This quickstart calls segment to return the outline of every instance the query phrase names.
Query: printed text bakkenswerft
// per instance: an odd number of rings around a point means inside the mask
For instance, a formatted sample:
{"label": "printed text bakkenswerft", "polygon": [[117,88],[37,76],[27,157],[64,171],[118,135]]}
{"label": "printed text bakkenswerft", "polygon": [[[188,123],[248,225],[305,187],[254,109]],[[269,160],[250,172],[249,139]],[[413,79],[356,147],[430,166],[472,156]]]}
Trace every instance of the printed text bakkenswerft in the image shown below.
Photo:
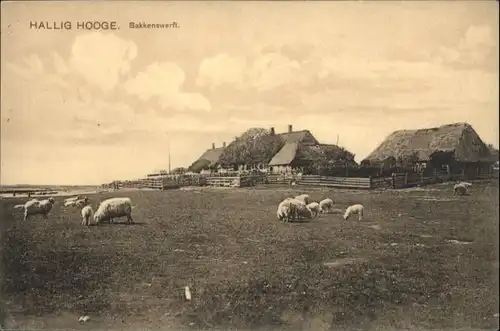
{"label": "printed text bakkenswerft", "polygon": [[178,23],[176,22],[162,24],[156,23],[135,22],[129,22],[129,28],[134,29],[139,29],[143,28],[152,29],[173,28],[178,28],[180,27]]}

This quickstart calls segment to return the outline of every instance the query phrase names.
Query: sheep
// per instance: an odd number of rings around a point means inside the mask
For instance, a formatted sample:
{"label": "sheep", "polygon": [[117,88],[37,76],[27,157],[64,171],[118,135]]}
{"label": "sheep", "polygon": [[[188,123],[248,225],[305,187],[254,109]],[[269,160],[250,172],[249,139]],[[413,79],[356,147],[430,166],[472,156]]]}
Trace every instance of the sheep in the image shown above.
{"label": "sheep", "polygon": [[296,209],[296,219],[307,218],[312,219],[312,212],[311,210],[302,200],[292,199],[289,198],[288,201],[295,205]]}
{"label": "sheep", "polygon": [[19,204],[17,205],[16,205],[12,208],[17,209],[23,209],[24,208],[24,204]]}
{"label": "sheep", "polygon": [[24,221],[26,221],[28,217],[27,216],[40,214],[46,219],[48,218],[48,214],[52,208],[52,206],[55,202],[55,199],[51,197],[51,198],[44,200],[40,201],[36,199],[31,200],[27,202],[24,206]]}
{"label": "sheep", "polygon": [[358,214],[358,218],[360,222],[361,221],[363,217],[364,209],[363,205],[359,204],[354,204],[356,205],[352,205],[347,208],[345,213],[343,217],[345,219],[343,220],[347,220],[352,214]]}
{"label": "sheep", "polygon": [[75,197],[66,198],[64,201],[67,202],[73,201],[73,202],[78,200],[82,198],[83,197],[77,196]]}
{"label": "sheep", "polygon": [[131,215],[132,208],[131,203],[131,199],[127,197],[122,197],[118,198],[111,198],[106,200],[101,203],[94,214],[94,221],[97,225],[106,219],[110,223],[114,222],[113,218],[127,216],[128,223],[132,223],[134,222]]}
{"label": "sheep", "polygon": [[310,199],[309,195],[305,194],[304,194],[297,196],[294,198],[300,201],[303,201],[306,205],[310,203]]}
{"label": "sheep", "polygon": [[93,211],[92,207],[90,205],[86,205],[88,206],[83,207],[81,211],[82,219],[82,225],[86,225],[86,226],[90,225],[90,222],[93,217],[94,212]]}
{"label": "sheep", "polygon": [[321,210],[320,207],[319,203],[315,202],[312,202],[307,205],[307,206],[312,212],[314,215],[314,217],[317,217]]}
{"label": "sheep", "polygon": [[291,220],[296,218],[296,212],[297,214],[296,205],[292,203],[289,199],[286,199],[280,203],[278,207],[277,214],[277,216],[279,220],[283,220],[284,222],[288,222]]}
{"label": "sheep", "polygon": [[64,204],[65,207],[71,206],[75,206],[76,202],[76,200],[68,200],[70,201],[65,201]]}
{"label": "sheep", "polygon": [[331,212],[334,204],[332,199],[328,198],[326,198],[319,202],[319,204],[321,213],[327,213]]}
{"label": "sheep", "polygon": [[454,187],[454,195],[465,195],[467,192],[467,186],[461,183],[459,184],[455,184]]}
{"label": "sheep", "polygon": [[82,207],[87,205],[88,203],[88,199],[89,198],[85,197],[81,199],[80,199],[75,202],[75,206],[78,207]]}

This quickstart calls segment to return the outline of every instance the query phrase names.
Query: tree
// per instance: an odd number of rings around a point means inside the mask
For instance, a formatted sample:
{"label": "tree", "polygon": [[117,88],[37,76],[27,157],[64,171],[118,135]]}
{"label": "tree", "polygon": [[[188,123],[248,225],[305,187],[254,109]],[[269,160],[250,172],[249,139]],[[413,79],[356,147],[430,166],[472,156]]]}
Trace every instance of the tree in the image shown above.
{"label": "tree", "polygon": [[220,158],[220,163],[224,166],[232,166],[245,164],[250,165],[267,164],[272,158],[283,146],[284,142],[280,136],[271,134],[268,130],[261,128],[251,128],[245,132],[239,137],[229,144],[224,150]]}

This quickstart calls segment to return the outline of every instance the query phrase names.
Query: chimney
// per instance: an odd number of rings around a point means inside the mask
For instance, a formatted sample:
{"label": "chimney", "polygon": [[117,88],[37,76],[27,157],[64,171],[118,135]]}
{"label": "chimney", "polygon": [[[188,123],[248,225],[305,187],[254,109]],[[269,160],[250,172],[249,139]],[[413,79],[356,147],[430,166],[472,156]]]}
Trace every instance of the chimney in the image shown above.
{"label": "chimney", "polygon": [[293,125],[288,125],[288,132],[291,133],[293,131],[292,126]]}
{"label": "chimney", "polygon": [[226,142],[223,142],[222,147],[226,148],[224,147],[226,147]]}
{"label": "chimney", "polygon": [[215,149],[215,143],[212,143],[212,149]]}
{"label": "chimney", "polygon": [[275,135],[275,129],[276,128],[272,127],[270,129],[270,135],[273,136]]}

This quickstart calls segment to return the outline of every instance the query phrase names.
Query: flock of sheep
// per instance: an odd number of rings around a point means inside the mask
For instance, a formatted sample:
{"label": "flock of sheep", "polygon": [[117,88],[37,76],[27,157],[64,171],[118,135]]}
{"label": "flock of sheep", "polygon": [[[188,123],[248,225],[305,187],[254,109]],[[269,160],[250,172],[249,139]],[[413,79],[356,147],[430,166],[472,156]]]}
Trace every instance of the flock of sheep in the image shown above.
{"label": "flock of sheep", "polygon": [[[99,204],[95,213],[87,197],[76,196],[65,200],[64,205],[66,207],[74,206],[75,207],[81,207],[82,225],[90,225],[92,219],[96,225],[97,225],[103,222],[114,223],[114,218],[126,216],[128,223],[134,223],[131,215],[132,209],[131,199],[127,197],[110,198],[103,201]],[[47,219],[53,205],[56,201],[52,197],[44,200],[32,199],[23,204],[13,206],[17,209],[24,209],[24,222],[28,219],[29,216],[40,215],[44,218]]]}
{"label": "flock of sheep", "polygon": [[[82,225],[89,226],[92,220],[97,225],[103,222],[114,223],[114,218],[127,216],[127,223],[134,223],[131,215],[132,209],[131,199],[127,197],[110,198],[102,201],[98,206],[95,213],[87,197],[76,196],[65,200],[64,205],[66,207],[74,206],[81,207]],[[294,220],[307,219],[312,219],[323,213],[330,213],[333,209],[334,203],[332,199],[326,198],[319,202],[312,202],[308,194],[303,194],[292,198],[287,198],[280,203],[278,207],[277,214],[278,219],[287,222]],[[32,199],[23,204],[13,206],[17,209],[24,209],[24,221],[28,220],[28,216],[41,215],[46,219],[55,201],[53,197],[44,200]],[[352,215],[356,214],[361,222],[364,212],[364,206],[360,204],[356,204],[348,207],[345,212],[343,217],[345,221]],[[463,195],[467,193],[468,189],[473,184],[466,182],[460,182],[454,185],[454,195]]]}
{"label": "flock of sheep", "polygon": [[[277,214],[278,219],[284,222],[288,222],[292,220],[298,220],[306,218],[311,219],[322,213],[328,213],[332,211],[334,203],[332,199],[326,198],[319,202],[312,202],[308,194],[303,194],[292,198],[287,198],[280,203],[278,207]],[[362,220],[364,212],[364,206],[360,204],[356,204],[348,207],[346,210],[343,217],[346,221],[352,214],[357,214],[360,221]]]}

